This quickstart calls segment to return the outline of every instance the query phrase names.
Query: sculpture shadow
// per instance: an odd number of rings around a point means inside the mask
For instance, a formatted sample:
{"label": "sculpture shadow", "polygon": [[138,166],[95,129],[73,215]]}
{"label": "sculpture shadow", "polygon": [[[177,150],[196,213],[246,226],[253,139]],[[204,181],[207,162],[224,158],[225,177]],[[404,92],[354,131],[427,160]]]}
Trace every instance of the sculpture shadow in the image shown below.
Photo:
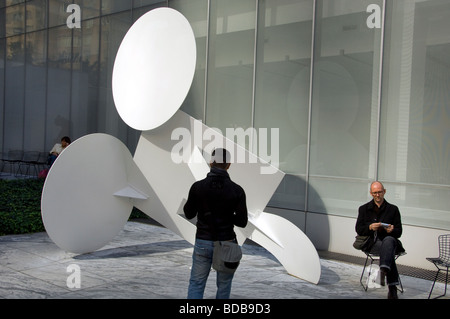
{"label": "sculpture shadow", "polygon": [[174,241],[169,241],[135,245],[127,246],[123,246],[111,248],[104,249],[89,253],[79,255],[72,257],[76,260],[88,260],[109,259],[113,259],[131,257],[138,257],[152,255],[152,254],[167,253],[173,252],[179,250],[187,249],[193,247],[190,243],[184,240],[176,240]]}
{"label": "sculpture shadow", "polygon": [[[295,225],[305,233],[315,246],[317,250],[327,250],[330,244],[330,230],[329,221],[325,205],[318,192],[309,183],[308,190],[306,190],[307,185],[305,179],[299,176],[286,174],[268,205],[267,210],[283,217]],[[308,191],[308,201],[305,199]],[[306,202],[308,202],[308,207],[304,207]]]}

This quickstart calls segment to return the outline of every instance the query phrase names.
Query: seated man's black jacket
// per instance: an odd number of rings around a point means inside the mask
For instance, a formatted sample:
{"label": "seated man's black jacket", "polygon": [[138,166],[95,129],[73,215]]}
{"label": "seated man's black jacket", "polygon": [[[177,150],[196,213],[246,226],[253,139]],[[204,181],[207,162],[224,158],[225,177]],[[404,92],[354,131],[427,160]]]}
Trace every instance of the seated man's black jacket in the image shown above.
{"label": "seated man's black jacket", "polygon": [[[397,247],[397,253],[405,252],[405,251],[399,239],[401,236],[403,231],[400,212],[397,206],[391,204],[384,200],[378,212],[376,212],[374,199],[359,208],[358,216],[355,228],[358,235],[367,235],[371,237],[370,243],[373,243],[376,238],[382,240],[387,236],[391,236],[397,239],[398,246]],[[389,234],[382,228],[376,232],[368,229],[372,223],[377,223],[380,222],[394,225],[394,230]],[[372,245],[369,245],[364,251],[370,250],[371,246]]]}
{"label": "seated man's black jacket", "polygon": [[231,180],[227,171],[213,167],[206,178],[193,184],[189,192],[188,199],[184,207],[185,216],[189,219],[194,219],[197,215],[197,227],[196,238],[205,240],[218,241],[234,240],[236,237],[234,230],[234,226],[245,227],[248,221],[246,201],[246,196],[243,188]]}

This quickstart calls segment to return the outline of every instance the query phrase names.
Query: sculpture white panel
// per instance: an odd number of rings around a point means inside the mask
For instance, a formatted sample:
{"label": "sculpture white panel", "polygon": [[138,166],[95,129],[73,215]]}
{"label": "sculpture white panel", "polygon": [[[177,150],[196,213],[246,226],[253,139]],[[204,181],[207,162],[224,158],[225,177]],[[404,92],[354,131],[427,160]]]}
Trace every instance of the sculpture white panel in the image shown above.
{"label": "sculpture white panel", "polygon": [[113,95],[116,107],[122,119],[134,129],[143,131],[156,128],[171,118],[181,105],[189,92],[195,71],[196,61],[196,46],[194,34],[188,21],[178,11],[167,8],[158,8],[147,13],[134,23],[123,40],[116,57],[113,73]]}
{"label": "sculpture white panel", "polygon": [[[209,128],[180,110],[173,118],[156,130],[142,133],[134,158],[136,163],[156,194],[160,202],[156,205],[150,201],[141,201],[135,206],[160,223],[178,234],[191,243],[195,241],[195,226],[184,218],[183,207],[187,199],[189,189],[194,182],[205,177],[209,170],[207,163],[199,160],[200,150],[211,147],[211,141],[201,138]],[[239,243],[243,243],[246,238],[250,238],[271,252],[283,265],[290,274],[316,284],[319,282],[321,273],[320,259],[314,246],[304,233],[300,229],[284,218],[263,212],[285,174],[272,166],[273,174],[261,174],[261,169],[269,165],[238,145],[221,136],[217,133],[214,142],[219,146],[228,145],[227,149],[234,155],[234,163],[230,167],[229,172],[232,179],[243,187],[246,193],[249,213],[249,224],[245,229],[235,228]],[[181,143],[184,147],[181,151],[189,153],[183,158],[191,160],[184,162],[174,162],[173,157],[173,150]],[[184,142],[180,139],[173,140],[169,138],[173,132],[178,130],[192,133],[184,137]],[[237,163],[237,155],[243,152],[247,161],[242,163]]]}
{"label": "sculpture white panel", "polygon": [[209,170],[207,162],[203,156],[216,147],[226,147],[232,154],[232,164],[229,172],[232,179],[243,187],[246,193],[249,213],[249,225],[244,229],[236,229],[240,244],[248,237],[270,251],[292,275],[317,284],[320,278],[321,268],[317,251],[302,231],[284,218],[262,212],[284,177],[284,173],[188,115],[179,109],[191,85],[195,68],[195,38],[187,20],[180,13],[168,8],[160,8],[150,12],[137,21],[127,34],[119,50],[114,68],[113,85],[114,99],[119,113],[126,123],[136,129],[143,130],[134,158],[119,140],[104,134],[89,135],[74,142],[56,160],[47,177],[42,197],[42,217],[49,236],[62,249],[77,253],[91,252],[104,246],[123,228],[134,206],[188,241],[194,244],[196,226],[184,217],[183,207],[192,183],[205,177]]}
{"label": "sculpture white panel", "polygon": [[127,147],[114,137],[104,134],[94,134],[75,141],[61,154],[54,163],[47,177],[42,194],[41,206],[43,223],[50,238],[62,249],[76,253],[85,253],[95,251],[108,243],[122,230],[130,215],[133,205],[131,199],[113,195],[130,186],[140,190],[141,196],[149,198],[145,193],[150,194],[151,190],[147,182],[141,175]]}
{"label": "sculpture white panel", "polygon": [[257,218],[249,220],[256,228],[251,233],[249,238],[264,247],[276,257],[284,267],[288,273],[296,277],[306,280],[315,284],[319,283],[321,272],[320,259],[314,246],[306,235],[293,224],[289,221],[279,216],[267,213],[263,213]]}

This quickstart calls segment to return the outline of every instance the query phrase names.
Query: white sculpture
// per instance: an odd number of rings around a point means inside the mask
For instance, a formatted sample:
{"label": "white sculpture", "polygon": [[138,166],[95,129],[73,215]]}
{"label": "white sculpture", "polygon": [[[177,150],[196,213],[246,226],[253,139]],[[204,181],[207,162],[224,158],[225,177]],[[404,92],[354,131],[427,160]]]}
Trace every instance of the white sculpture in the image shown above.
{"label": "white sculpture", "polygon": [[[72,143],[56,160],[47,177],[42,196],[42,216],[48,235],[62,249],[76,253],[92,252],[104,246],[118,234],[127,221],[134,205],[152,218],[190,242],[194,243],[196,226],[184,217],[183,208],[190,186],[196,181],[204,178],[209,171],[209,166],[203,156],[205,150],[224,145],[234,156],[235,162],[231,166],[229,172],[232,178],[246,190],[250,224],[244,229],[235,229],[240,243],[249,238],[266,248],[279,260],[290,274],[316,284],[320,281],[321,267],[317,252],[311,242],[300,229],[282,217],[262,212],[284,176],[282,172],[188,115],[179,109],[190,88],[195,70],[196,58],[195,38],[187,20],[177,11],[167,8],[159,8],[149,12],[135,23],[125,37],[117,55],[113,77],[113,95],[119,114],[128,125],[143,132],[133,159],[128,149],[117,139],[105,134],[95,134],[84,137]],[[188,132],[183,141],[173,132]],[[216,137],[213,141],[203,138],[212,134]],[[262,174],[263,169],[270,168],[271,174]],[[246,161],[235,161],[241,155]],[[174,160],[174,152],[179,160]]]}

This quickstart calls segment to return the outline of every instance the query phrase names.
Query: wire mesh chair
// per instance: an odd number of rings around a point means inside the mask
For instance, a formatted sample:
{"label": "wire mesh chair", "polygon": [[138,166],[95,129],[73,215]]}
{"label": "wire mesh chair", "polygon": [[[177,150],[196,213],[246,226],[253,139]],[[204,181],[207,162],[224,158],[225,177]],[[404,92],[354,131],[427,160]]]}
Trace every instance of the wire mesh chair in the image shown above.
{"label": "wire mesh chair", "polygon": [[14,175],[17,175],[17,171],[19,163],[22,161],[24,153],[22,150],[10,150],[7,155],[6,158],[2,158],[2,167],[0,171],[3,172],[4,169],[6,165],[10,165],[10,173]]}
{"label": "wire mesh chair", "polygon": [[[31,167],[35,168],[35,174],[37,177],[36,164],[35,164],[39,159],[39,152],[35,151],[24,152],[23,159],[20,161],[17,175],[26,175],[24,176],[30,175],[30,169]],[[26,170],[22,173],[22,167],[26,166]]]}
{"label": "wire mesh chair", "polygon": [[438,270],[437,270],[436,274],[428,299],[430,299],[437,279],[441,270],[446,271],[446,275],[445,284],[444,294],[434,298],[436,299],[442,297],[446,295],[448,279],[450,264],[450,234],[445,234],[447,235],[442,235],[438,237],[439,251],[439,258],[425,258],[434,264]]}
{"label": "wire mesh chair", "polygon": [[[366,255],[366,259],[360,279],[360,283],[366,292],[368,290],[368,286],[367,281],[369,278],[371,274],[373,267],[374,262],[379,260],[380,257],[379,254],[376,254],[368,252],[364,252]],[[398,290],[402,293],[404,292],[403,286],[399,275],[398,279],[400,287]],[[397,253],[395,256],[395,260],[396,260],[401,256],[406,255],[406,251],[401,253]],[[368,274],[366,274],[366,268],[368,268],[369,269]],[[365,278],[365,273],[367,276],[367,280],[363,279]],[[370,259],[370,264],[369,262]]]}
{"label": "wire mesh chair", "polygon": [[48,168],[48,161],[49,153],[47,152],[40,152],[39,154],[39,158],[35,164],[36,166],[37,164],[38,171]]}

